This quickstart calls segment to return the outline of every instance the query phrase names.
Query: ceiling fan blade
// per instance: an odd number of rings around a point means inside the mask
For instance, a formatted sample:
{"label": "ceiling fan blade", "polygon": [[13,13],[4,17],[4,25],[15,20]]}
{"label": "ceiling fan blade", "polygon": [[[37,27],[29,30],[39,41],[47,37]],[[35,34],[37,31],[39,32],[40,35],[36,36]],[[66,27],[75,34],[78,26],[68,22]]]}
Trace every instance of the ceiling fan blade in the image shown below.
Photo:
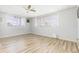
{"label": "ceiling fan blade", "polygon": [[25,10],[29,10],[27,9],[24,7]]}
{"label": "ceiling fan blade", "polygon": [[31,7],[31,5],[28,5],[28,9],[32,8]]}
{"label": "ceiling fan blade", "polygon": [[36,10],[31,9],[30,11],[36,12]]}

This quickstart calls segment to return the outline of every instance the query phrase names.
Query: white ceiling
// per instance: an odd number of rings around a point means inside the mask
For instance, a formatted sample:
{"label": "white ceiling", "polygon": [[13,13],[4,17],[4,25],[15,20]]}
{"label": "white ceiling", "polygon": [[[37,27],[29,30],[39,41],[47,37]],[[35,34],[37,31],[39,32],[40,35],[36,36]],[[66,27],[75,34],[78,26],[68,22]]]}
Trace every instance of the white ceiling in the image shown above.
{"label": "white ceiling", "polygon": [[[25,6],[23,5],[0,5],[0,12],[4,12],[10,14],[19,15],[19,16],[32,17],[38,16],[51,13],[61,10],[68,8],[75,7],[72,5],[32,5],[32,8],[38,11],[34,12],[26,13],[26,11],[23,7]],[[26,7],[27,7],[27,6],[26,5]]]}

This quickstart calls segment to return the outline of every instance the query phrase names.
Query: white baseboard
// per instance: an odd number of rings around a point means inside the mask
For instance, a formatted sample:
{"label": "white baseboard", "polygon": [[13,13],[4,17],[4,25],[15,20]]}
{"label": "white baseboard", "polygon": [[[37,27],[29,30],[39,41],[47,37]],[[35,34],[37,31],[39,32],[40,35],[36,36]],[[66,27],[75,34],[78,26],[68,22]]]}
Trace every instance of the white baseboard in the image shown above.
{"label": "white baseboard", "polygon": [[[77,39],[73,39],[62,37],[58,36],[57,38],[56,35],[53,35],[49,36],[51,35],[46,35],[34,33],[31,33],[32,34],[43,36],[47,37],[56,38],[69,41],[78,42],[79,42],[79,40]],[[30,34],[30,33],[19,33],[21,34],[9,35],[0,36],[0,38],[4,38],[9,37],[21,35]]]}
{"label": "white baseboard", "polygon": [[21,35],[30,34],[28,33],[19,33],[21,34],[17,34],[9,35],[4,35],[0,36],[0,38],[12,37],[15,36]]}
{"label": "white baseboard", "polygon": [[39,34],[35,33],[31,33],[33,34],[43,36],[54,38],[58,38],[59,39],[68,41],[77,42],[77,39],[75,39],[67,38],[55,35],[50,36],[49,34],[49,36],[47,35]]}
{"label": "white baseboard", "polygon": [[76,42],[77,42],[77,39],[73,39],[64,37],[57,37],[60,39],[69,41]]}
{"label": "white baseboard", "polygon": [[51,35],[46,35],[42,34],[32,33],[33,34],[43,36],[47,37],[56,38],[56,35],[55,34]]}

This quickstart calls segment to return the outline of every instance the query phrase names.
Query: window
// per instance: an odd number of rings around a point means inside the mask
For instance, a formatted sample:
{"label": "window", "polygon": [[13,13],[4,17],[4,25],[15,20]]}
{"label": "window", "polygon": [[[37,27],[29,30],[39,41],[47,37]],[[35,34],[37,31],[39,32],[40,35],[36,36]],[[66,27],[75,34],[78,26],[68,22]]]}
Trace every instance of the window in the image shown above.
{"label": "window", "polygon": [[25,24],[25,22],[23,18],[15,16],[10,16],[9,18],[8,16],[7,24],[10,26],[24,26]]}
{"label": "window", "polygon": [[44,26],[52,27],[56,27],[59,26],[59,22],[58,15],[52,15],[50,16],[49,16],[45,17],[47,16],[41,17],[39,17],[35,18],[35,27],[41,26],[45,27]]}
{"label": "window", "polygon": [[53,16],[48,17],[47,21],[46,19],[47,24],[48,24],[53,27],[59,26],[59,20],[57,15],[53,15]]}

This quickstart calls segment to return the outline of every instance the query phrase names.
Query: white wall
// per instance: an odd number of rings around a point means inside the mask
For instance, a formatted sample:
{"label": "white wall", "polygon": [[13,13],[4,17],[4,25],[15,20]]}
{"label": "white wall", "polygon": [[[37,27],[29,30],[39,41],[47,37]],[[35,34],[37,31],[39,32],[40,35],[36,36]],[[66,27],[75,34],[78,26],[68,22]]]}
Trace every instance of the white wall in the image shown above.
{"label": "white wall", "polygon": [[[6,23],[6,22],[8,19],[6,14],[1,14],[0,12],[0,17],[2,17],[2,22],[0,22],[0,38],[5,37],[14,36],[23,34],[27,34],[30,33],[30,24],[28,23],[25,24],[25,26],[20,26],[22,27],[18,26],[8,26]],[[24,18],[25,23],[26,21],[26,19]]]}
{"label": "white wall", "polygon": [[65,39],[66,38],[68,40],[76,40],[77,38],[77,8],[70,8],[72,9],[64,10],[64,11],[59,13],[60,26],[60,30],[59,37]]}
{"label": "white wall", "polygon": [[[40,35],[52,37],[56,37],[56,34],[58,30],[57,31],[57,26],[56,25],[52,26],[50,26],[51,24],[50,25],[45,23],[49,21],[49,18],[51,22],[51,18],[57,17],[56,20],[58,17],[58,15],[54,14],[56,15],[42,17],[39,17],[32,19],[32,33]],[[37,24],[36,26],[36,22],[37,20]]]}
{"label": "white wall", "polygon": [[76,26],[78,27],[77,30],[77,36],[79,41],[79,8],[78,6],[77,11],[78,15],[77,20],[78,25]]}
{"label": "white wall", "polygon": [[[42,18],[38,17],[36,19],[36,17],[32,19],[32,33],[40,35],[42,35],[50,37],[56,37],[56,36],[61,39],[71,40],[72,41],[76,41],[77,37],[77,19],[76,12],[76,8],[74,8],[76,7],[72,8],[60,11],[61,12],[52,13],[51,15],[45,16],[40,17]],[[35,24],[35,19],[40,20],[41,19],[45,20],[43,21],[44,23],[46,19],[47,20],[51,19],[51,21],[53,16],[57,16],[57,17],[59,21],[59,26],[57,26],[51,27],[46,25],[42,26],[37,26],[37,27],[33,24]],[[36,23],[39,24],[40,24],[40,22]],[[51,18],[49,17],[52,16]]]}
{"label": "white wall", "polygon": [[77,34],[78,39],[79,41],[79,18],[77,19],[78,25],[77,32],[78,30]]}

